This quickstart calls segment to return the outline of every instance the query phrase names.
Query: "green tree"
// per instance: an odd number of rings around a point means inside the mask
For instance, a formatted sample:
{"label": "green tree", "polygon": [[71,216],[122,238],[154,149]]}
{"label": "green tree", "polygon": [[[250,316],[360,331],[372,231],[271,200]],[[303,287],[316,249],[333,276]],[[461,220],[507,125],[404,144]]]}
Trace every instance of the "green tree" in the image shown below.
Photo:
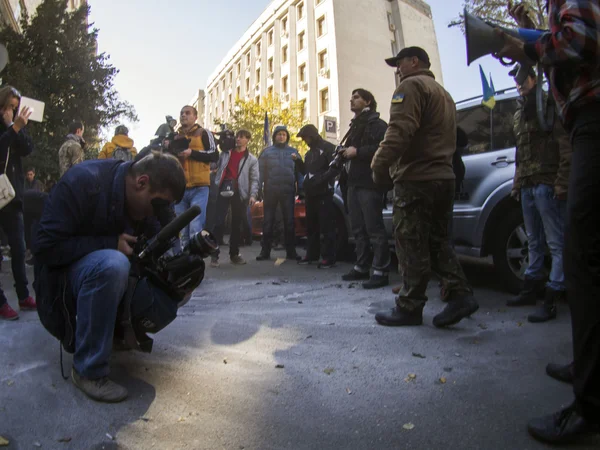
{"label": "green tree", "polygon": [[[484,20],[506,27],[517,27],[516,22],[508,15],[507,0],[467,0],[463,2],[463,9],[466,8],[468,12]],[[538,29],[547,29],[548,25],[545,4],[546,2],[542,0],[523,0],[519,2],[516,0],[514,4],[522,3],[526,5],[530,17]],[[459,26],[464,30],[464,18],[462,12],[460,16],[449,23],[448,27]]]}
{"label": "green tree", "polygon": [[279,96],[269,95],[262,98],[259,103],[253,100],[244,100],[237,98],[230,113],[230,118],[227,124],[232,130],[237,131],[241,129],[245,129],[251,132],[252,136],[249,146],[250,152],[257,156],[264,148],[263,138],[265,113],[268,114],[270,129],[270,134],[275,126],[281,124],[287,126],[289,132],[291,137],[290,141],[290,145],[298,149],[302,155],[307,151],[306,145],[295,136],[300,128],[306,123],[302,118],[303,103],[296,101],[290,101],[289,105],[285,105],[281,100]]}
{"label": "green tree", "polygon": [[86,127],[84,137],[89,145],[85,155],[90,157],[97,153],[100,144],[98,136],[101,129],[115,124],[122,118],[137,121],[133,107],[120,99],[114,87],[114,80],[118,70],[108,63],[109,56],[105,53],[97,54],[97,30],[88,24],[89,6],[84,6],[75,12],[67,12],[65,0],[44,0],[30,20],[24,15],[21,20],[22,34],[17,33],[8,27],[0,32],[0,41],[6,44],[11,60],[2,75],[2,82],[16,87],[23,95],[45,102],[44,121],[40,123],[29,122],[28,128],[34,141],[35,152],[25,164],[34,166],[42,180],[59,179],[58,150],[64,141],[69,124],[73,121],[82,121]]}

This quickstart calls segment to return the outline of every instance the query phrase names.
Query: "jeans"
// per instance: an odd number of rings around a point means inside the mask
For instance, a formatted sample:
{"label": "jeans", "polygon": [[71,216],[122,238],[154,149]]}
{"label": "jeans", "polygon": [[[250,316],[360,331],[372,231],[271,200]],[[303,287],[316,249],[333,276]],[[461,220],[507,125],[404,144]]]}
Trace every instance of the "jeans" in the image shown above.
{"label": "jeans", "polygon": [[[19,302],[25,299],[30,295],[28,288],[28,282],[25,264],[25,250],[24,225],[22,209],[19,204],[7,204],[4,209],[0,210],[0,226],[6,235],[11,251],[11,266],[13,277],[15,281],[15,288]],[[6,296],[0,287],[0,307],[6,302]]]}
{"label": "jeans", "polygon": [[97,379],[109,375],[109,358],[111,353],[118,307],[127,289],[130,266],[129,260],[121,252],[114,250],[98,250],[83,257],[68,268],[68,284],[76,301],[77,309],[77,314],[75,340],[75,353],[73,359],[74,369],[82,376],[93,379]]}
{"label": "jeans", "polygon": [[264,253],[270,253],[272,245],[276,215],[277,206],[280,206],[283,219],[286,251],[290,256],[295,254],[295,229],[294,216],[295,196],[293,193],[285,194],[274,192],[265,192],[263,207],[264,214],[263,229],[263,240],[262,244]]}
{"label": "jeans", "polygon": [[175,205],[175,211],[177,215],[180,215],[192,206],[197,205],[201,208],[201,214],[192,220],[190,224],[183,229],[181,233],[181,247],[183,248],[188,244],[190,237],[202,231],[205,225],[206,218],[206,214],[210,188],[207,186],[186,188],[184,196],[181,202]]}
{"label": "jeans", "polygon": [[600,210],[598,206],[600,195],[600,104],[596,103],[584,114],[577,114],[572,133],[572,158],[568,192],[564,258],[566,284],[571,312],[574,352],[574,392],[579,413],[590,422],[600,424]]}
{"label": "jeans", "polygon": [[536,279],[543,279],[544,263],[546,243],[550,249],[552,260],[552,264],[549,281],[547,287],[556,291],[565,291],[563,263],[564,219],[566,212],[566,201],[555,199],[553,186],[540,184],[533,187],[526,187],[521,189],[521,203],[528,240],[529,266],[525,273],[525,278]]}
{"label": "jeans", "polygon": [[384,196],[382,192],[374,189],[355,187],[349,187],[347,196],[348,200],[348,207],[352,231],[356,242],[356,254],[357,258],[355,266],[356,270],[363,273],[368,272],[371,266],[375,274],[382,275],[388,272],[390,263],[390,253],[387,233],[384,225],[382,212],[384,205]]}
{"label": "jeans", "polygon": [[224,197],[219,195],[216,205],[215,237],[219,243],[223,237],[226,217],[229,207],[231,207],[231,231],[229,245],[229,251],[230,257],[239,255],[239,250],[242,234],[242,230],[243,222],[246,221],[247,213],[246,202],[241,199],[237,191],[232,197]]}
{"label": "jeans", "polygon": [[[335,246],[336,242],[335,227],[335,210],[332,193],[318,196],[307,196],[305,201],[306,207],[306,218],[308,241],[306,258],[312,261],[318,260],[320,255],[326,261],[331,262],[335,261]],[[321,235],[323,235],[323,241],[321,246]]]}

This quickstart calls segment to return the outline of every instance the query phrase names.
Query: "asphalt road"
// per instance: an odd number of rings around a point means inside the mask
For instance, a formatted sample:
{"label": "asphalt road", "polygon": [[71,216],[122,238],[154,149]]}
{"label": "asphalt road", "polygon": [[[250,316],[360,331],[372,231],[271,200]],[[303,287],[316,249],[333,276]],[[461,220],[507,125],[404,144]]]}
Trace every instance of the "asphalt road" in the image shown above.
{"label": "asphalt road", "polygon": [[[59,343],[43,330],[35,313],[23,313],[19,322],[0,322],[0,435],[10,441],[8,449],[282,449],[546,449],[526,434],[527,419],[555,411],[572,400],[571,387],[548,378],[543,371],[547,361],[568,362],[571,354],[569,317],[566,305],[561,305],[559,320],[534,326],[526,321],[528,309],[507,310],[504,305],[508,295],[502,293],[488,264],[464,265],[482,307],[476,315],[450,329],[434,329],[431,318],[442,308],[436,282],[431,282],[424,326],[415,328],[388,328],[375,325],[374,312],[394,305],[390,288],[369,292],[340,278],[351,266],[345,263],[327,271],[287,262],[277,267],[273,262],[254,262],[258,246],[242,249],[250,264],[232,267],[224,257],[220,269],[207,268],[207,277],[175,322],[156,336],[153,354],[130,352],[113,355],[112,376],[130,389],[130,399],[116,406],[94,403],[60,376]],[[0,278],[14,304],[11,278],[6,263]],[[600,440],[591,440],[572,448],[599,449]],[[64,367],[69,370],[72,358],[65,354]]]}

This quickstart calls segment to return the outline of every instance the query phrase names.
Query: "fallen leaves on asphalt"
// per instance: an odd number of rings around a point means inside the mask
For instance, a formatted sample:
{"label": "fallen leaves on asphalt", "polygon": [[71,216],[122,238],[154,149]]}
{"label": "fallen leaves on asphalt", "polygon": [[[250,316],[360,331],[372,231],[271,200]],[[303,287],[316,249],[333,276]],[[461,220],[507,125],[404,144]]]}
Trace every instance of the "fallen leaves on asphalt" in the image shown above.
{"label": "fallen leaves on asphalt", "polygon": [[352,393],[353,392],[349,389],[351,388],[346,388],[346,391],[348,395],[351,395]]}
{"label": "fallen leaves on asphalt", "polygon": [[358,347],[356,346],[350,351],[353,353],[357,350]]}
{"label": "fallen leaves on asphalt", "polygon": [[278,369],[283,369],[285,366],[282,364],[278,364],[274,367]]}
{"label": "fallen leaves on asphalt", "polygon": [[447,381],[445,377],[441,377],[440,379],[439,377],[439,381],[441,384],[445,384]]}
{"label": "fallen leaves on asphalt", "polygon": [[8,386],[12,386],[14,383],[14,381],[12,380],[8,380],[7,383]]}
{"label": "fallen leaves on asphalt", "polygon": [[71,441],[73,439],[70,437],[65,437],[58,439],[58,442],[63,443],[67,443]]}
{"label": "fallen leaves on asphalt", "polygon": [[408,383],[414,381],[416,379],[417,375],[413,373],[409,373],[407,377],[403,380]]}
{"label": "fallen leaves on asphalt", "polygon": [[413,352],[412,355],[414,357],[424,359],[427,357],[423,355],[422,354]]}
{"label": "fallen leaves on asphalt", "polygon": [[5,437],[0,436],[0,446],[7,446],[11,443],[9,441],[4,438]]}
{"label": "fallen leaves on asphalt", "polygon": [[274,265],[276,266],[280,266],[287,260],[284,258],[277,258]]}
{"label": "fallen leaves on asphalt", "polygon": [[224,358],[223,361],[224,364],[228,364],[227,358]]}
{"label": "fallen leaves on asphalt", "polygon": [[411,430],[414,429],[415,425],[411,423],[407,423],[403,425],[403,429],[407,430]]}
{"label": "fallen leaves on asphalt", "polygon": [[330,375],[336,370],[333,368],[325,368],[323,372],[328,375]]}

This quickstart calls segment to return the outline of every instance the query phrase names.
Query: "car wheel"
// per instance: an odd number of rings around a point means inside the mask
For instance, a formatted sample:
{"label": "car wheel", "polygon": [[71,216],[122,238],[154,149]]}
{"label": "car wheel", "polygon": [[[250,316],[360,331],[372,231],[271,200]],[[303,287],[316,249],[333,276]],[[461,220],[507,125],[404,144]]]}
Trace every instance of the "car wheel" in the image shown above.
{"label": "car wheel", "polygon": [[520,210],[514,209],[501,221],[495,230],[493,241],[492,255],[494,264],[497,272],[503,284],[507,290],[513,293],[517,293],[521,290],[525,272],[529,265],[528,256],[528,239]]}

